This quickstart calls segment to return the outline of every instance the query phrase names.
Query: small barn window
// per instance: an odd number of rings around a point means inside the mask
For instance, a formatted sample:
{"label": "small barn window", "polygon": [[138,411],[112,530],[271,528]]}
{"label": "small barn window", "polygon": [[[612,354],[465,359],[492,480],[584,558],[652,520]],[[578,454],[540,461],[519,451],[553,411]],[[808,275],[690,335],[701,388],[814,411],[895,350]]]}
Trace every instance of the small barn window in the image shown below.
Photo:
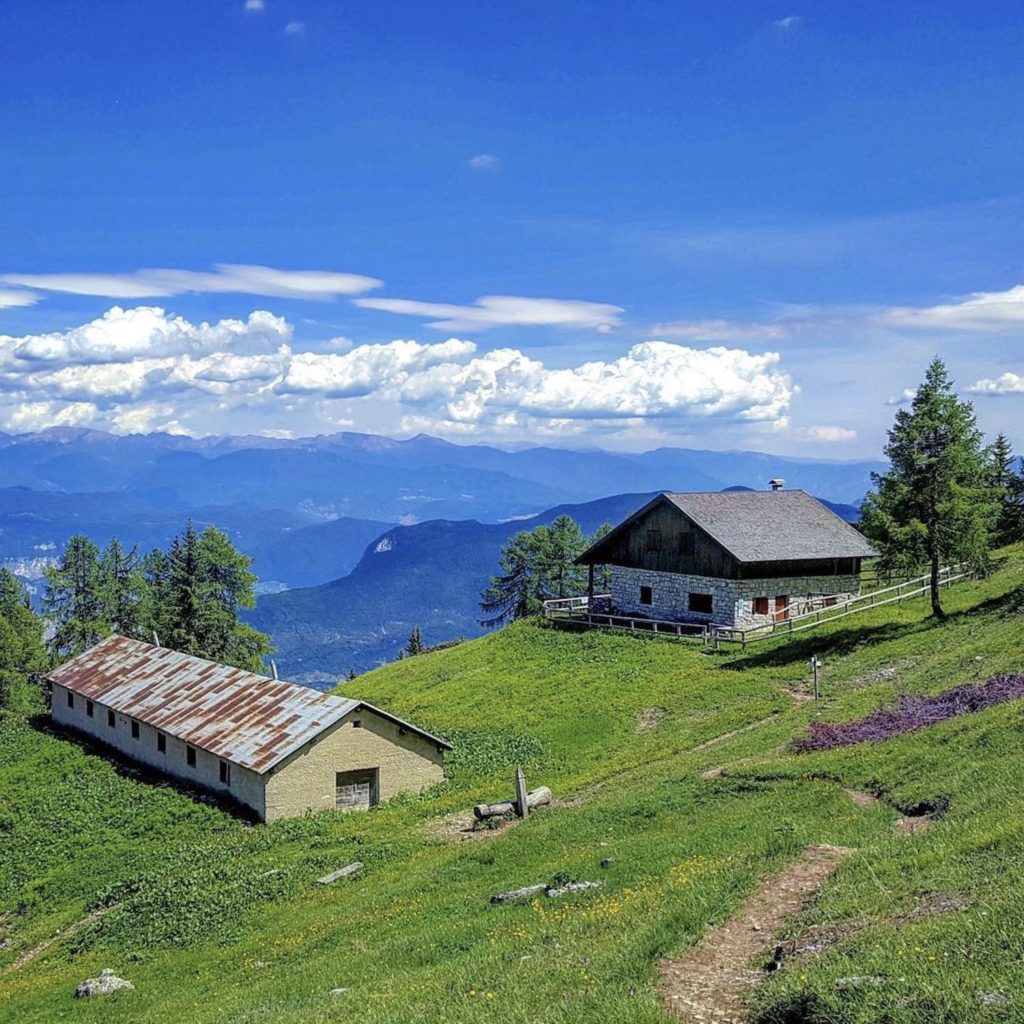
{"label": "small barn window", "polygon": [[74,707],[74,696],[71,691],[67,691],[66,695],[67,701],[67,705],[70,709]]}
{"label": "small barn window", "polygon": [[92,700],[86,700],[86,713],[89,718],[94,717],[94,706]]}
{"label": "small barn window", "polygon": [[116,725],[116,720],[114,711],[108,709],[107,716],[107,723],[110,728],[114,728]]}
{"label": "small barn window", "polygon": [[713,610],[713,596],[710,594],[696,593],[691,592],[688,596],[688,610],[693,613],[710,614]]}
{"label": "small barn window", "polygon": [[131,723],[131,735],[133,739],[140,739],[140,725],[138,721],[132,720]]}
{"label": "small barn window", "polygon": [[162,733],[157,733],[157,751],[160,753],[166,753],[166,736]]}
{"label": "small barn window", "polygon": [[196,767],[196,751],[192,746],[186,745],[186,761],[188,766],[192,767]]}
{"label": "small barn window", "polygon": [[682,532],[679,537],[679,550],[681,555],[686,556],[693,556],[695,552],[695,535],[691,532]]}
{"label": "small barn window", "polygon": [[649,552],[661,552],[662,548],[662,535],[660,530],[656,529],[648,529],[646,533],[646,547]]}
{"label": "small barn window", "polygon": [[653,605],[653,591],[651,586],[641,586],[640,589],[639,600],[641,604],[648,605]]}
{"label": "small barn window", "polygon": [[354,729],[358,729],[362,728],[362,721],[358,719],[352,721],[352,725]]}
{"label": "small barn window", "polygon": [[767,596],[763,597],[755,597],[753,603],[753,614],[758,615],[769,615],[769,600]]}
{"label": "small barn window", "polygon": [[220,783],[230,786],[231,778],[230,764],[222,759],[219,763],[219,773]]}

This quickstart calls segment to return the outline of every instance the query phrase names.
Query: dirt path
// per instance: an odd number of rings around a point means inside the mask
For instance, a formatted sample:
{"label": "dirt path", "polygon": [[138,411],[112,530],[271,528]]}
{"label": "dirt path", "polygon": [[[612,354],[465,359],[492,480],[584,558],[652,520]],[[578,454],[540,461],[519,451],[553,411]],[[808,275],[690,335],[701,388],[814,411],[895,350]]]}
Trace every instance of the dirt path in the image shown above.
{"label": "dirt path", "polygon": [[669,1014],[680,1020],[711,1024],[741,1024],[746,1020],[745,1005],[747,993],[764,978],[764,971],[751,964],[758,956],[768,957],[776,945],[776,935],[786,918],[796,913],[807,899],[812,896],[852,850],[836,846],[819,845],[806,848],[800,857],[779,872],[764,879],[739,913],[724,923],[708,931],[700,943],[681,957],[662,961],[659,967],[659,994]]}
{"label": "dirt path", "polygon": [[116,908],[120,904],[116,904],[93,911],[80,920],[46,940],[20,954],[5,970],[9,973],[17,970],[31,962],[46,951],[59,940],[69,938],[88,925]]}
{"label": "dirt path", "polygon": [[[896,827],[901,833],[914,834],[924,831],[932,825],[933,819],[926,815],[911,815],[901,814]],[[881,802],[879,798],[873,794],[850,789],[844,790],[856,806],[863,808],[874,806]]]}

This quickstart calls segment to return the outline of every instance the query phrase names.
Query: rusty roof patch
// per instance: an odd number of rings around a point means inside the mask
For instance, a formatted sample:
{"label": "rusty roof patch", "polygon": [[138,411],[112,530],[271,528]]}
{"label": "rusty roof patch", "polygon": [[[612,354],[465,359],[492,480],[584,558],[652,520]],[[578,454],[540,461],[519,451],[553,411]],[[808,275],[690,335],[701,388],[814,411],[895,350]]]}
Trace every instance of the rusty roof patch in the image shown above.
{"label": "rusty roof patch", "polygon": [[50,681],[233,763],[262,774],[359,706],[396,722],[450,750],[448,743],[362,701],[345,699],[114,634],[49,674]]}

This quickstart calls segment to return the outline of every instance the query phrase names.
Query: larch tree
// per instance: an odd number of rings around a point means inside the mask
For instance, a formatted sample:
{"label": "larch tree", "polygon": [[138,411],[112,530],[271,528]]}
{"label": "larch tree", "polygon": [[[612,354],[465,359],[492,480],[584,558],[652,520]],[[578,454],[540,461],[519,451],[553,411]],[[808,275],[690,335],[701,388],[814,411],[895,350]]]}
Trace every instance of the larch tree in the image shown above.
{"label": "larch tree", "polygon": [[940,577],[943,566],[964,562],[981,571],[987,564],[990,535],[999,508],[991,482],[991,463],[971,405],[958,399],[943,360],[935,358],[908,409],[898,410],[884,450],[891,466],[885,474],[872,474],[876,488],[866,499],[862,512],[862,527],[880,550],[882,569],[910,572],[924,564],[929,566],[931,603],[934,616],[944,618],[940,590]]}
{"label": "larch tree", "polygon": [[92,541],[83,535],[74,535],[69,539],[58,563],[47,571],[43,609],[52,626],[52,634],[48,642],[49,651],[57,661],[82,652],[110,633],[110,627],[104,616],[105,608],[98,549]]}
{"label": "larch tree", "polygon": [[44,643],[44,620],[32,610],[28,594],[20,581],[6,569],[0,567],[0,710],[25,711],[38,704],[43,690],[37,682],[48,667],[48,659]]}
{"label": "larch tree", "polygon": [[1014,452],[1011,443],[1004,434],[999,434],[989,449],[990,461],[990,481],[999,505],[993,536],[994,542],[999,545],[1011,544],[1024,540],[1024,467]]}
{"label": "larch tree", "polygon": [[145,581],[137,546],[126,552],[116,537],[105,548],[99,560],[99,588],[102,605],[102,616],[111,632],[131,637],[139,637],[142,629],[142,614],[144,606]]}

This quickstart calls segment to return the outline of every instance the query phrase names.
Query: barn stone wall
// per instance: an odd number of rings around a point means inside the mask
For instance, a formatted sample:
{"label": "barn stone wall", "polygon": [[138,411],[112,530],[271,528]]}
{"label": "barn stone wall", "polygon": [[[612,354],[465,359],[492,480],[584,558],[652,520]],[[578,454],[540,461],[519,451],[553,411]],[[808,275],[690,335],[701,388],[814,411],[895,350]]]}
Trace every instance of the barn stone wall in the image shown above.
{"label": "barn stone wall", "polygon": [[55,683],[52,688],[52,717],[58,723],[76,730],[129,758],[157,771],[241,804],[262,818],[265,812],[264,793],[264,777],[240,765],[231,763],[229,784],[220,783],[220,758],[196,747],[196,763],[194,767],[187,764],[185,741],[165,734],[166,750],[160,753],[157,744],[158,730],[140,721],[138,739],[132,736],[131,728],[132,718],[115,711],[113,728],[108,723],[108,706],[98,701],[93,701],[93,716],[87,714],[87,698],[77,693],[73,693],[73,706],[68,706],[68,689]]}
{"label": "barn stone wall", "polygon": [[271,820],[335,807],[336,791],[336,773],[376,767],[379,771],[379,799],[385,800],[401,792],[417,792],[444,779],[443,754],[434,742],[364,708],[352,711],[337,725],[323,733],[286,760],[269,774],[266,787],[266,820]]}
{"label": "barn stone wall", "polygon": [[[768,624],[774,619],[771,613],[776,595],[788,595],[791,605],[811,596],[829,596],[841,601],[860,592],[860,581],[857,575],[844,575],[738,580],[611,566],[611,603],[621,612],[668,620],[712,623],[746,629]],[[710,594],[713,602],[711,614],[689,612],[688,607],[689,593]],[[753,604],[756,597],[769,597],[769,615],[754,615]],[[640,603],[640,589],[643,585],[651,588],[653,601],[650,605]]]}

